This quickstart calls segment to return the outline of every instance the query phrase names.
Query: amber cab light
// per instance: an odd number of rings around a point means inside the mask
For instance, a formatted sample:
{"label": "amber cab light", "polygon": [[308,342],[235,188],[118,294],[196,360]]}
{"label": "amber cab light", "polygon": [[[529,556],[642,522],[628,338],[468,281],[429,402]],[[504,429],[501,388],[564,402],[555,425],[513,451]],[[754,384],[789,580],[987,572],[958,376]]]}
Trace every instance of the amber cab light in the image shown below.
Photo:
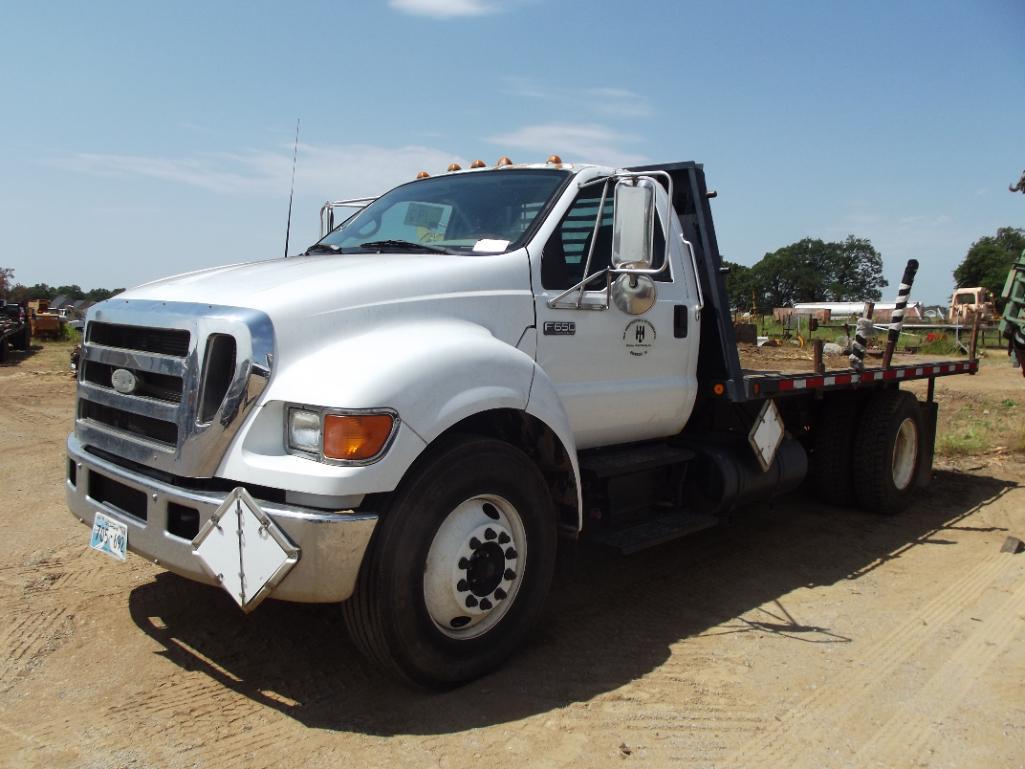
{"label": "amber cab light", "polygon": [[323,433],[323,455],[329,459],[358,461],[371,459],[380,453],[385,446],[392,432],[394,421],[391,414],[368,414],[356,415],[326,414],[324,418]]}

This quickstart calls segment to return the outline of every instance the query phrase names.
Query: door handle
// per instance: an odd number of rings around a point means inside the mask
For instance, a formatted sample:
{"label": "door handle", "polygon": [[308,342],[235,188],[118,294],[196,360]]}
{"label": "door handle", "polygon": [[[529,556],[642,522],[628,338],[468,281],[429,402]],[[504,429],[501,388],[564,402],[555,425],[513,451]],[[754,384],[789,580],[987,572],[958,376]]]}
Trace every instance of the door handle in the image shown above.
{"label": "door handle", "polygon": [[674,319],[673,326],[675,338],[686,338],[688,331],[688,309],[686,305],[674,305]]}

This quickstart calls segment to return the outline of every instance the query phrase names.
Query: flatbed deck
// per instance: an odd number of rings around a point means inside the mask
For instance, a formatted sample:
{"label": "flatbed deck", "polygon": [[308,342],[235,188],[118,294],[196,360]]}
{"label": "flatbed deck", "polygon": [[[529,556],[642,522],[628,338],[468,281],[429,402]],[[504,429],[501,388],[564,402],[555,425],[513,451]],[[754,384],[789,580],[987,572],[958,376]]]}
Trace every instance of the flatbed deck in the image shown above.
{"label": "flatbed deck", "polygon": [[[888,381],[908,381],[933,379],[937,377],[961,374],[974,374],[978,372],[979,360],[961,359],[953,361],[933,361],[891,366],[887,368],[869,366],[860,372],[849,369],[830,370],[823,373],[763,371],[743,369],[743,389],[746,400],[755,400],[767,397],[793,395],[816,390],[850,389],[865,385]],[[712,394],[718,396],[726,393],[725,382],[712,383]],[[716,384],[720,385],[721,392],[716,389]]]}

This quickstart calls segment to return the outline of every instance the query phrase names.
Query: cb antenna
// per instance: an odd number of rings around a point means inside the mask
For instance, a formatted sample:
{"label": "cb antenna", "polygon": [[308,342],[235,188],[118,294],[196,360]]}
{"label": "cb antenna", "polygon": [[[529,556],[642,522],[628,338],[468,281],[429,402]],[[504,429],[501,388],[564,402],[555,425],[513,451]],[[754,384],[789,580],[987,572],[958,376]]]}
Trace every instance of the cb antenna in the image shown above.
{"label": "cb antenna", "polygon": [[300,124],[300,119],[298,117],[297,122],[294,147],[292,172],[287,221],[286,228],[286,236],[284,252],[284,257],[288,258],[288,252],[290,232],[290,227],[294,190],[294,183],[297,154],[298,140]]}

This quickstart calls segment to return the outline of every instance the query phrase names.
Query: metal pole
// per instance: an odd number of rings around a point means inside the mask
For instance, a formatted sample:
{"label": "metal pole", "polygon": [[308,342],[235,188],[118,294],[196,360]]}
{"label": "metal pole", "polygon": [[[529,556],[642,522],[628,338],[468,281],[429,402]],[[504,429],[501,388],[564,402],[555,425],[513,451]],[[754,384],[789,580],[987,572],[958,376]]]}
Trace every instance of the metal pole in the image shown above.
{"label": "metal pole", "polygon": [[823,356],[824,343],[822,339],[813,339],[813,357],[815,374],[825,374],[825,368]]}
{"label": "metal pole", "polygon": [[884,353],[882,367],[889,368],[892,356],[903,325],[904,313],[912,286],[919,264],[917,260],[911,258],[906,266],[899,289],[889,328],[887,344]]}
{"label": "metal pole", "polygon": [[861,372],[864,368],[864,358],[866,350],[866,337],[863,332],[863,325],[871,326],[874,310],[874,301],[865,302],[862,320],[856,325],[854,341],[852,347],[852,352],[849,358],[850,366],[857,371]]}
{"label": "metal pole", "polygon": [[976,360],[976,354],[979,331],[979,320],[980,312],[973,313],[972,331],[969,348],[969,360]]}

